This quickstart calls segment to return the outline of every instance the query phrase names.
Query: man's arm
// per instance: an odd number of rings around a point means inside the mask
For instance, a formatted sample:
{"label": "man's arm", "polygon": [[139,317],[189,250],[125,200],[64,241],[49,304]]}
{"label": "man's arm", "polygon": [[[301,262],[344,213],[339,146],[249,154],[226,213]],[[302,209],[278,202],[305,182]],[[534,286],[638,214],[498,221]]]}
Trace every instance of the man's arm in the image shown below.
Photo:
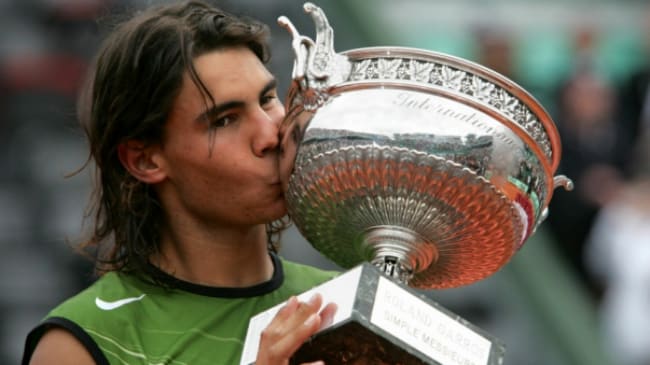
{"label": "man's arm", "polygon": [[61,365],[95,365],[95,362],[87,350],[69,331],[54,326],[45,333],[38,343],[30,360],[30,365],[43,365],[55,363]]}

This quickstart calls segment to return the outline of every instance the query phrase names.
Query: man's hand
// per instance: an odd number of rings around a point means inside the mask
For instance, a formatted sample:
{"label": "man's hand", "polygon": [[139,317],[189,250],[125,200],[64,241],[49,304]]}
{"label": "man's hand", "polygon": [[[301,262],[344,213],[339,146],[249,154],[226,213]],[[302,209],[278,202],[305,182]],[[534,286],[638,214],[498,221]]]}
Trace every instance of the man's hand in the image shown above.
{"label": "man's hand", "polygon": [[[322,304],[322,298],[320,294],[315,294],[308,302],[301,302],[295,297],[291,297],[283,308],[279,311],[271,322],[261,334],[259,351],[257,356],[256,365],[288,365],[291,357],[306,340],[320,329],[331,323],[336,310],[336,304],[330,303],[319,312]],[[306,365],[324,365],[323,361],[317,361]]]}

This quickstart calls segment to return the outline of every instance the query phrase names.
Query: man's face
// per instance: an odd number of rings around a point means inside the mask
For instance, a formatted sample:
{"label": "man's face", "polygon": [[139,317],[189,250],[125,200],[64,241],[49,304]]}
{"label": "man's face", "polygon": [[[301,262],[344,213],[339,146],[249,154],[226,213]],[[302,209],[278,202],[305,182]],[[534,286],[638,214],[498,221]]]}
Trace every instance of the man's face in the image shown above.
{"label": "man's face", "polygon": [[301,111],[298,115],[286,117],[280,127],[280,151],[279,164],[280,178],[284,192],[288,190],[289,181],[293,172],[299,144],[307,125],[313,116],[313,112],[307,111]]}
{"label": "man's face", "polygon": [[208,225],[243,226],[268,222],[285,215],[286,209],[278,172],[278,129],[284,114],[284,109],[278,97],[274,78],[256,56],[247,48],[232,48],[210,52],[195,59],[194,64],[198,75],[214,98],[214,106],[199,90],[187,74],[172,108],[166,127],[160,154],[166,177],[158,186],[158,192],[165,209],[172,219],[191,219]]}

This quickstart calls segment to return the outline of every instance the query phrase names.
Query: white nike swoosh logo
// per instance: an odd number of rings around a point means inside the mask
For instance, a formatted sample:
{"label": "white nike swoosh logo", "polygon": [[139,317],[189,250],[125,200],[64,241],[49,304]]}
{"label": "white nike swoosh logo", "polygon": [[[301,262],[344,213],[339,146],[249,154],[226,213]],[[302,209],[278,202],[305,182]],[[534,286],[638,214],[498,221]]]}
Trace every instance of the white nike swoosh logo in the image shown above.
{"label": "white nike swoosh logo", "polygon": [[109,302],[103,300],[96,296],[95,302],[96,306],[101,309],[106,311],[113,310],[127,304],[143,299],[146,296],[143,294],[138,297],[131,297],[118,300]]}

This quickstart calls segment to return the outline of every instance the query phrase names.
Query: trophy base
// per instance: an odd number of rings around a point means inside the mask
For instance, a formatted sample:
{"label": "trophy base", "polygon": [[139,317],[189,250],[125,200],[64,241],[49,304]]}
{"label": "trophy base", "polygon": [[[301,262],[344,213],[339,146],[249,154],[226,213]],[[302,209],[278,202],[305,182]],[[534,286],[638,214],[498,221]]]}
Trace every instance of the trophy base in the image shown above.
{"label": "trophy base", "polygon": [[[295,353],[289,364],[299,364],[321,360],[328,364],[379,365],[385,364],[414,365],[502,365],[505,349],[503,344],[497,339],[405,285],[396,283],[370,263],[364,263],[300,295],[301,300],[305,300],[316,292],[322,294],[324,302],[335,302],[338,308],[332,324],[315,334]],[[261,333],[284,303],[257,315],[250,320],[241,365],[251,365],[254,361]]]}
{"label": "trophy base", "polygon": [[378,335],[368,328],[357,322],[351,321],[331,329],[324,330],[302,346],[291,359],[290,364],[294,365],[321,360],[328,364],[346,364],[363,365],[367,364],[380,365],[389,364],[412,365],[421,365],[428,364],[394,343]]}

